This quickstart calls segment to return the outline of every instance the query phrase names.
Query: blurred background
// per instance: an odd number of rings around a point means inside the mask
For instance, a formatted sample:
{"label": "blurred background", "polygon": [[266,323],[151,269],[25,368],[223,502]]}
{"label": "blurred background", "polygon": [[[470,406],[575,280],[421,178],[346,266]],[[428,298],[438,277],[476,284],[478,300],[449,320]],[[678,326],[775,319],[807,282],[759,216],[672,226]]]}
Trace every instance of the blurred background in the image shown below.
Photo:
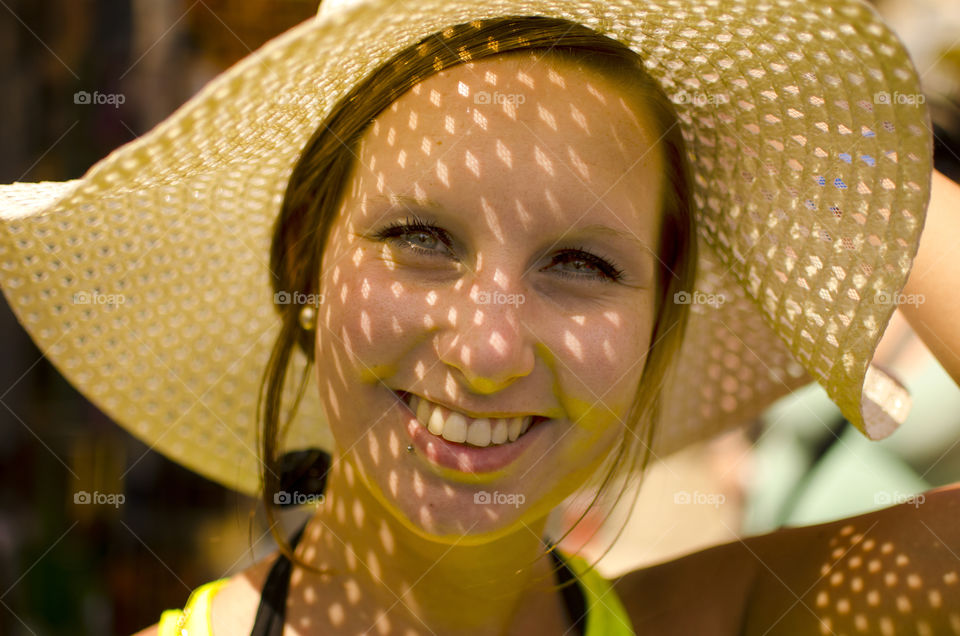
{"label": "blurred background", "polygon": [[[221,488],[155,453],[89,405],[47,362],[0,299],[0,579],[0,634],[129,634],[157,621],[162,609],[182,607],[191,589],[242,569],[274,548],[256,501]],[[598,516],[589,516],[563,546],[600,557],[621,524],[626,523],[625,534],[599,564],[608,576],[750,533],[765,532],[784,524],[814,523],[907,501],[929,487],[960,481],[960,392],[899,317],[891,325],[877,360],[898,374],[914,395],[914,410],[902,429],[882,443],[869,443],[850,427],[816,385],[784,400],[747,428],[685,450],[651,467],[633,515],[620,510],[602,527]],[[146,132],[194,94],[205,82],[276,35],[316,13],[314,0],[0,0],[0,149],[0,183],[75,179],[112,150]],[[955,180],[960,177],[960,5],[953,0],[887,0],[876,5],[905,42],[921,74],[935,123],[937,168]],[[88,104],[75,96],[82,91],[122,96],[111,104]],[[123,495],[94,506],[74,499],[81,492]],[[581,502],[574,501],[551,522],[557,530],[569,523]],[[290,527],[302,511],[287,514]]]}

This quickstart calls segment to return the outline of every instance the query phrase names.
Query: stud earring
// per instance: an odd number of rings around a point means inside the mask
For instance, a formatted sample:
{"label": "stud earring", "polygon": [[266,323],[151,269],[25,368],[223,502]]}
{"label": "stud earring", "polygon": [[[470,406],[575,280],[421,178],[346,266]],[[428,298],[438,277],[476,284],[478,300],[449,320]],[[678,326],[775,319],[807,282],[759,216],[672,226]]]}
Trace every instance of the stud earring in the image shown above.
{"label": "stud earring", "polygon": [[313,331],[316,326],[317,313],[315,308],[310,305],[306,305],[301,308],[299,315],[299,323],[302,329],[306,331]]}

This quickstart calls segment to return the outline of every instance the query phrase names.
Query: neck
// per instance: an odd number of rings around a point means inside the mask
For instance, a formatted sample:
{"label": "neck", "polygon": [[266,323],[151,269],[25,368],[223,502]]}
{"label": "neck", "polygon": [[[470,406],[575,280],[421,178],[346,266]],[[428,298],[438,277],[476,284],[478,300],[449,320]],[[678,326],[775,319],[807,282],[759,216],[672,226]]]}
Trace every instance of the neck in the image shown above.
{"label": "neck", "polygon": [[[552,564],[548,557],[536,558],[543,553],[542,535],[546,519],[484,544],[464,545],[454,537],[440,542],[416,533],[399,520],[378,501],[358,477],[348,457],[336,459],[328,478],[324,501],[306,527],[295,554],[309,564],[339,573],[333,576],[321,576],[296,567],[291,582],[295,585],[322,583],[336,588],[348,582],[347,596],[357,598],[354,610],[364,608],[354,615],[387,618],[392,632],[403,633],[396,627],[407,624],[418,634],[426,625],[434,633],[470,635],[511,633],[535,607],[553,617],[559,616],[559,592],[553,590]],[[373,619],[367,628],[375,627]]]}

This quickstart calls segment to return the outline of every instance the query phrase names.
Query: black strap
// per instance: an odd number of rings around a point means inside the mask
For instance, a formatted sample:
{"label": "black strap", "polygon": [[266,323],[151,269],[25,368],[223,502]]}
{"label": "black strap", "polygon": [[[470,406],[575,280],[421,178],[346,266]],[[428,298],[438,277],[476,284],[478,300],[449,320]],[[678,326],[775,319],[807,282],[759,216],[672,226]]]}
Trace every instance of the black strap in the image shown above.
{"label": "black strap", "polygon": [[[583,636],[587,613],[584,595],[579,580],[575,584],[564,586],[561,590],[569,622],[573,627],[569,633],[578,636]],[[552,550],[550,553],[553,558],[554,564],[559,568],[557,574],[558,584],[564,584],[575,576],[566,563],[560,556],[557,550]]]}
{"label": "black strap", "polygon": [[[288,558],[281,552],[272,566],[265,581],[251,634],[251,636],[282,636],[285,619],[285,608],[292,566]],[[291,549],[295,548],[301,537],[307,524],[305,523],[290,541]]]}
{"label": "black strap", "polygon": [[[292,567],[289,560],[282,552],[271,567],[263,588],[251,636],[282,636],[285,619],[285,609],[289,586],[290,575]],[[583,636],[583,627],[586,617],[586,608],[584,595],[579,583],[562,587],[562,593],[568,618],[573,626],[572,632],[578,636]],[[557,576],[559,585],[565,583],[575,576],[556,550],[549,552],[558,568]],[[307,524],[305,522],[290,541],[291,549],[295,548],[301,537]]]}

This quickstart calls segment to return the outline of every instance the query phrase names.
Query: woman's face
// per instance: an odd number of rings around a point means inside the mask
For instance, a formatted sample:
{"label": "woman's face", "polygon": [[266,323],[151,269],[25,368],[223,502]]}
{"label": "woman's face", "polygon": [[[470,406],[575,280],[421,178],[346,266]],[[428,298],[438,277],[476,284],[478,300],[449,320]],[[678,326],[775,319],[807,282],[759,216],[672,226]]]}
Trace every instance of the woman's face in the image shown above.
{"label": "woman's face", "polygon": [[[541,519],[597,470],[627,432],[623,423],[640,382],[653,322],[663,177],[658,132],[650,128],[638,99],[607,78],[553,58],[534,59],[525,54],[494,57],[433,75],[399,98],[367,129],[323,258],[319,285],[324,294],[318,317],[316,359],[319,387],[340,456],[355,467],[365,486],[407,526],[423,535],[483,541]],[[528,426],[519,416],[537,416]]]}

